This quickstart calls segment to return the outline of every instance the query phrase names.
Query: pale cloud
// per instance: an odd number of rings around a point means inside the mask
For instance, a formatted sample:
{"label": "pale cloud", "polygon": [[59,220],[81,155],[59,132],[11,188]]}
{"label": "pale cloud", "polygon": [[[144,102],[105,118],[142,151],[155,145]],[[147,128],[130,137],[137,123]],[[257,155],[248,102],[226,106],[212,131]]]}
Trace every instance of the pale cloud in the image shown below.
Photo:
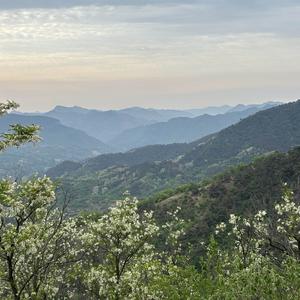
{"label": "pale cloud", "polygon": [[[39,86],[38,98],[44,92],[48,97],[65,98],[72,100],[80,95],[85,100],[84,94],[112,99],[111,105],[122,106],[121,96],[130,103],[130,99],[140,99],[140,105],[146,105],[149,98],[164,99],[183,99],[187,97],[186,105],[194,105],[195,98],[214,98],[220,90],[243,89],[251,88],[261,90],[257,74],[264,74],[260,78],[270,90],[278,86],[278,79],[266,78],[267,74],[280,73],[291,79],[296,74],[300,74],[300,21],[298,17],[300,8],[296,1],[239,1],[235,0],[185,1],[64,1],[64,5],[59,5],[62,1],[11,1],[9,5],[0,1],[0,81],[2,89],[2,97],[10,97],[15,95],[25,103],[31,98],[35,98],[33,85]],[[120,85],[122,81],[129,86],[120,95],[115,92],[114,83]],[[296,91],[298,87],[289,85],[287,80],[283,80],[281,86],[284,91],[291,90]],[[60,88],[62,95],[58,97],[52,90],[55,85]],[[12,88],[2,88],[9,83],[18,87],[15,93]],[[76,82],[76,93],[66,86]],[[170,86],[180,85],[180,81],[184,87],[171,91]],[[102,82],[101,89],[97,89],[95,82]],[[199,87],[199,79],[207,85]],[[46,107],[43,102],[39,107]],[[247,81],[250,85],[244,86]]]}

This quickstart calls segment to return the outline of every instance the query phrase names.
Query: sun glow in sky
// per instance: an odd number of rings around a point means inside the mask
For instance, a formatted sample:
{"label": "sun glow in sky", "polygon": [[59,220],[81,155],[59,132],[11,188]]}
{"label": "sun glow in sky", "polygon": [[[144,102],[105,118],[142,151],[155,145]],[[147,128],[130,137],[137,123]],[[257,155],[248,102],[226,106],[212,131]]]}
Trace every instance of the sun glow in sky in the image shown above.
{"label": "sun glow in sky", "polygon": [[300,2],[291,0],[255,0],[251,1],[237,0],[187,0],[183,1],[161,0],[121,0],[81,0],[30,0],[0,0],[0,84],[1,100],[13,99],[22,104],[23,110],[47,110],[57,104],[64,105],[76,105],[104,109],[132,106],[182,108],[199,107],[211,105],[259,102],[273,100],[291,100],[300,98]]}

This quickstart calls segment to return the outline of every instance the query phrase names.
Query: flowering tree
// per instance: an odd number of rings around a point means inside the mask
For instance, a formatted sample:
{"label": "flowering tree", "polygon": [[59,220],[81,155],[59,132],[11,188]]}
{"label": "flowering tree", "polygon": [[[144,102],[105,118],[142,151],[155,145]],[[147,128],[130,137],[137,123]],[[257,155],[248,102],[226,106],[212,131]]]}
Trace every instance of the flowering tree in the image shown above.
{"label": "flowering tree", "polygon": [[[127,197],[124,201],[117,202],[115,207],[111,208],[109,212],[96,220],[86,219],[86,230],[82,237],[83,243],[86,248],[86,254],[85,259],[77,264],[75,268],[77,270],[76,277],[80,276],[80,281],[83,287],[82,292],[85,297],[100,299],[162,299],[162,292],[157,285],[158,280],[162,274],[168,270],[168,263],[173,260],[168,260],[166,253],[157,250],[155,242],[159,237],[162,228],[156,224],[153,213],[145,211],[141,212],[138,211],[138,202],[136,198]],[[173,234],[167,236],[173,243],[179,238],[181,231],[169,222],[164,226],[164,230],[172,229]],[[181,223],[177,218],[173,221]]]}
{"label": "flowering tree", "polygon": [[[18,184],[9,179],[1,179],[0,184],[0,297],[7,299],[41,299],[54,298],[62,284],[62,276],[67,267],[71,257],[77,255],[76,249],[73,245],[74,241],[75,225],[73,220],[65,220],[64,209],[60,210],[55,208],[56,203],[53,183],[47,177],[35,179]],[[27,142],[34,142],[39,140],[37,133],[39,126],[24,126],[16,124],[11,126],[11,131],[3,134],[0,143],[0,152],[11,146],[19,146]],[[10,110],[19,107],[15,102],[9,101],[5,103],[0,103],[0,117]]]}
{"label": "flowering tree", "polygon": [[214,259],[220,262],[214,280],[215,286],[212,293],[217,300],[221,296],[227,299],[292,299],[298,298],[300,291],[300,258],[299,254],[300,248],[300,207],[296,202],[291,191],[286,188],[281,202],[275,205],[274,210],[269,212],[264,211],[260,211],[251,218],[245,218],[232,214],[227,224],[223,223],[219,224],[216,229],[217,236],[224,234],[223,238],[232,239],[234,245],[228,250],[223,250],[218,247],[214,254]]}
{"label": "flowering tree", "polygon": [[234,240],[236,250],[241,254],[245,268],[249,262],[246,260],[254,253],[278,257],[280,256],[290,256],[300,261],[300,205],[295,202],[293,192],[285,186],[282,201],[274,206],[274,211],[268,213],[263,210],[259,211],[251,218],[247,218],[231,214],[228,224],[220,223],[216,228],[216,235],[227,230],[227,235]]}
{"label": "flowering tree", "polygon": [[[171,281],[178,281],[181,276],[176,266],[176,260],[180,254],[180,244],[177,239],[184,233],[182,228],[183,222],[177,216],[178,211],[169,215],[172,220],[161,226],[157,225],[153,216],[153,212],[139,212],[137,199],[129,197],[117,203],[107,214],[95,219],[65,218],[65,206],[59,210],[56,204],[55,187],[48,177],[30,179],[26,182],[16,183],[9,179],[0,180],[0,297],[7,299],[49,299],[71,297],[85,297],[99,299],[162,299],[167,293]],[[24,126],[16,124],[11,126],[11,131],[3,134],[0,143],[0,151],[12,146],[18,146],[27,142],[34,142],[40,140],[36,134],[38,126]],[[162,231],[164,234],[168,251],[158,251],[156,243]],[[15,102],[9,102],[0,105],[0,115],[6,114],[9,110],[19,107]],[[162,278],[166,280],[164,286],[159,285]]]}
{"label": "flowering tree", "polygon": [[83,274],[82,280],[87,293],[96,298],[111,299],[122,299],[126,296],[131,299],[140,295],[142,300],[143,295],[148,292],[146,285],[141,284],[145,278],[150,279],[155,268],[154,262],[155,258],[154,246],[151,242],[152,238],[158,235],[158,227],[155,223],[152,213],[144,212],[141,216],[137,210],[137,199],[128,198],[123,201],[117,202],[116,207],[112,208],[109,212],[93,222],[90,219],[87,223],[87,230],[83,237],[84,243],[87,247],[87,251],[88,258],[82,267],[85,271]]}
{"label": "flowering tree", "polygon": [[54,187],[52,183],[48,178],[44,177],[26,182],[22,184],[17,184],[8,180],[2,180],[0,183],[0,231],[0,293],[1,297],[17,299],[42,299],[53,298],[58,291],[61,284],[64,269],[67,269],[70,257],[76,255],[76,250],[70,237],[74,237],[75,229],[74,222],[65,220],[63,210],[54,209],[55,201]]}

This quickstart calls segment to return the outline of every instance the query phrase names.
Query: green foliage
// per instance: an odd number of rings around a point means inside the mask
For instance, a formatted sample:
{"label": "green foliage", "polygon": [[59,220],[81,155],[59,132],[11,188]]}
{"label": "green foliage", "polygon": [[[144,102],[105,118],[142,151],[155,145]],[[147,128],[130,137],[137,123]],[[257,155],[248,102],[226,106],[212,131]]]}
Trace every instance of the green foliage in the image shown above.
{"label": "green foliage", "polygon": [[[206,254],[200,259],[200,268],[191,265],[189,257],[182,254],[181,247],[181,237],[185,234],[183,220],[178,217],[180,210],[168,214],[168,221],[161,225],[157,223],[151,211],[139,211],[137,200],[129,197],[119,202],[104,215],[84,215],[64,220],[58,210],[52,210],[54,198],[53,185],[49,179],[44,178],[17,185],[7,181],[2,181],[0,187],[1,202],[0,261],[0,296],[5,299],[167,299],[297,299],[300,292],[300,265],[299,246],[293,242],[299,238],[300,209],[293,199],[293,194],[287,191],[282,200],[274,206],[277,216],[269,212],[259,211],[252,217],[246,218],[231,214],[228,224],[224,223],[217,226],[217,235],[228,235],[228,244],[218,243],[214,237],[210,238]],[[158,247],[157,240],[162,236],[166,244],[165,251]],[[284,253],[278,252],[279,244]],[[291,251],[286,245],[293,245]]]}
{"label": "green foliage", "polygon": [[[227,224],[223,223],[217,227],[217,234],[224,232],[232,241],[229,247],[216,247],[216,243],[213,239],[208,248],[207,259],[202,262],[205,277],[210,279],[208,287],[211,295],[210,299],[296,299],[299,297],[300,287],[299,273],[300,269],[299,242],[300,208],[294,200],[293,195],[290,191],[286,191],[281,201],[273,207],[275,212],[258,211],[255,215],[249,218],[238,216],[232,214]],[[214,261],[212,269],[210,261]]]}
{"label": "green foliage", "polygon": [[[8,180],[0,180],[0,297],[7,300],[40,299],[134,299],[179,299],[298,299],[300,294],[300,207],[299,203],[300,149],[296,149],[286,154],[276,153],[243,166],[233,169],[199,185],[194,184],[183,186],[174,191],[169,190],[147,201],[140,203],[135,198],[127,197],[123,201],[119,201],[106,213],[87,214],[66,218],[65,206],[61,209],[56,208],[55,187],[49,178],[37,178],[19,183]],[[18,127],[21,142],[29,141],[27,131]],[[287,181],[295,193],[286,185],[282,188],[282,181]],[[4,111],[15,104],[9,104],[0,108]],[[195,259],[199,261],[198,268],[190,262]],[[195,247],[190,253],[189,243]]]}
{"label": "green foliage", "polygon": [[13,109],[17,109],[19,106],[16,102],[9,100],[5,103],[0,103],[0,116],[3,116],[4,115],[9,111]]}
{"label": "green foliage", "polygon": [[[25,143],[32,142],[36,142],[41,139],[36,135],[40,128],[36,125],[23,126],[19,124],[14,124],[10,126],[10,131],[6,133],[2,133],[0,137],[0,152],[10,147],[18,147]],[[18,104],[12,101],[8,101],[5,103],[0,103],[0,116],[7,114],[10,110],[18,108]]]}
{"label": "green foliage", "polygon": [[14,146],[18,147],[22,145],[23,144],[30,142],[36,142],[40,140],[40,138],[36,136],[37,131],[40,129],[39,126],[35,125],[29,126],[24,126],[17,124],[13,125],[11,125],[11,132],[7,133],[3,133],[1,136],[2,140],[0,142],[0,151],[2,151],[10,147]]}
{"label": "green foliage", "polygon": [[[201,183],[197,185],[186,186],[176,191],[167,191],[165,194],[161,193],[142,202],[141,207],[154,210],[156,218],[160,222],[164,222],[167,211],[172,210],[179,206],[181,207],[180,217],[186,221],[188,225],[187,231],[183,240],[184,244],[191,244],[193,248],[194,261],[197,262],[197,256],[203,253],[203,247],[200,242],[207,240],[218,223],[223,222],[229,218],[232,213],[248,216],[256,212],[256,210],[274,210],[274,203],[279,202],[282,192],[282,185],[285,181],[292,188],[297,199],[300,191],[299,183],[300,173],[300,148],[296,148],[286,154],[282,153],[274,153],[268,156],[262,157],[247,165],[243,165],[229,170]],[[224,243],[228,242],[226,237]]]}
{"label": "green foliage", "polygon": [[189,299],[191,300],[204,299],[203,287],[202,280],[201,276],[194,266],[190,265],[180,266],[170,265],[166,273],[161,274],[151,285],[151,289],[160,291],[160,299],[168,300],[173,300]]}

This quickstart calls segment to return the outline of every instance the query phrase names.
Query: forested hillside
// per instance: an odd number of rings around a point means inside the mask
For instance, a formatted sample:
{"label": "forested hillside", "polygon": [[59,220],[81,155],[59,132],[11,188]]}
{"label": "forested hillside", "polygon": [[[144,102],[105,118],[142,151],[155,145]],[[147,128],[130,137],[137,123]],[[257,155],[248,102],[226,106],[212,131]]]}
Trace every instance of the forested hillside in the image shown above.
{"label": "forested hillside", "polygon": [[221,131],[214,137],[204,145],[200,145],[190,152],[181,160],[188,163],[193,162],[194,165],[201,167],[208,166],[212,164],[234,159],[241,159],[253,156],[256,153],[263,153],[275,150],[286,151],[292,147],[300,144],[300,99],[299,101],[283,105],[259,112],[241,121],[236,125],[231,126]]}
{"label": "forested hillside", "polygon": [[255,211],[262,210],[272,211],[274,204],[280,201],[284,184],[287,184],[294,192],[296,201],[300,201],[300,147],[285,153],[276,152],[267,156],[258,158],[252,163],[235,167],[229,170],[199,184],[192,184],[183,186],[176,189],[169,189],[155,195],[143,203],[142,208],[154,210],[159,221],[164,222],[166,217],[166,212],[175,209],[179,206],[181,210],[180,216],[189,222],[187,234],[185,238],[185,244],[192,243],[197,253],[201,250],[201,242],[208,239],[209,235],[213,233],[215,226],[221,222],[225,222],[232,213],[247,217],[251,216]]}
{"label": "forested hillside", "polygon": [[76,172],[78,175],[93,172],[100,171],[107,168],[117,166],[133,166],[151,162],[169,160],[174,159],[192,149],[193,145],[183,143],[181,144],[157,145],[152,145],[134,149],[124,153],[112,153],[100,155],[82,162],[72,164],[72,162],[64,162],[52,168],[47,171],[47,175],[48,175],[54,178],[59,177],[65,174],[72,173]]}
{"label": "forested hillside", "polygon": [[142,198],[166,188],[172,188],[183,183],[196,182],[213,175],[231,166],[252,161],[257,156],[275,151],[285,151],[300,144],[300,101],[298,101],[260,112],[241,121],[237,124],[225,129],[218,133],[189,144],[191,148],[184,146],[184,151],[175,159],[158,162],[148,162],[132,166],[124,164],[112,164],[106,169],[101,168],[93,171],[81,169],[75,173],[71,171],[61,178],[62,182],[71,189],[76,191],[74,198],[74,207],[83,207],[104,208],[114,199],[119,199],[125,190],[129,190],[132,194]]}

